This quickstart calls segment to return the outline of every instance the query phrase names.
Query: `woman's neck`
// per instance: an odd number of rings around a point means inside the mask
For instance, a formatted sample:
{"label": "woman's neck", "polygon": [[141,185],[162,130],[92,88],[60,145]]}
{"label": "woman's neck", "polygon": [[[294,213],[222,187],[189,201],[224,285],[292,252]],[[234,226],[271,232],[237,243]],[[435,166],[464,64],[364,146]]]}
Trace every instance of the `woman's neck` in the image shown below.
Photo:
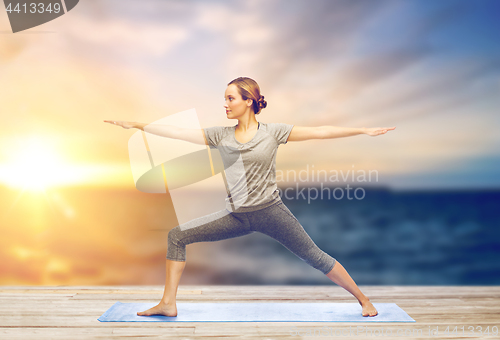
{"label": "woman's neck", "polygon": [[245,131],[250,130],[254,128],[258,128],[258,124],[259,124],[255,117],[255,114],[251,113],[251,115],[249,115],[240,119],[238,119],[238,123],[236,127],[236,129],[243,131]]}

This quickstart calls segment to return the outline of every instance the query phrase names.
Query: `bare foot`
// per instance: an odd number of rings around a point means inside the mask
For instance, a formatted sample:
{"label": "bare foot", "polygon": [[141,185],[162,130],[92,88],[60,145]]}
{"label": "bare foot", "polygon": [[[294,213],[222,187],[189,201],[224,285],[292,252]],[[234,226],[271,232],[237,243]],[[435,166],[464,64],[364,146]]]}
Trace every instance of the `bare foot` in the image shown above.
{"label": "bare foot", "polygon": [[366,300],[360,303],[362,307],[362,316],[366,317],[367,316],[376,316],[378,313],[376,309],[370,301],[369,299]]}
{"label": "bare foot", "polygon": [[137,315],[141,316],[160,315],[168,316],[173,317],[177,316],[177,311],[175,303],[173,305],[160,302],[159,304],[145,311],[141,312],[137,312]]}

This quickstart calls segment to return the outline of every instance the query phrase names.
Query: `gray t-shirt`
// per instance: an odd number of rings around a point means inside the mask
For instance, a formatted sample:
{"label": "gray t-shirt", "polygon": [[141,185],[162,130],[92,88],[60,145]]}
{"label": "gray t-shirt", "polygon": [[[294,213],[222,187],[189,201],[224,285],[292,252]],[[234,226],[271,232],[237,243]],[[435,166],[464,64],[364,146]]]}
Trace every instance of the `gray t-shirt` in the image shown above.
{"label": "gray t-shirt", "polygon": [[228,127],[217,126],[203,129],[210,148],[218,150],[224,165],[226,181],[226,187],[228,194],[226,198],[226,209],[232,212],[246,212],[260,210],[281,200],[276,182],[276,155],[279,144],[286,144],[293,125],[281,123],[265,123],[259,122],[259,127],[254,137],[248,143],[241,143],[236,140],[235,133],[236,126]]}

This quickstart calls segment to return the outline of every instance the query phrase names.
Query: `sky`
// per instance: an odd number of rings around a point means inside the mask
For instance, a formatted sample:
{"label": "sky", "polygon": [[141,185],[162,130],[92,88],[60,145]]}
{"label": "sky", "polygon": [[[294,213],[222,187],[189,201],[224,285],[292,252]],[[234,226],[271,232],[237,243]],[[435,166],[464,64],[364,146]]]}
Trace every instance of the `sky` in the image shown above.
{"label": "sky", "polygon": [[282,172],[323,171],[345,174],[349,171],[377,172],[377,181],[361,184],[400,190],[500,189],[500,121],[499,114],[500,100],[500,3],[495,0],[464,1],[328,0],[244,1],[84,0],[66,14],[41,26],[13,34],[5,11],[0,10],[0,201],[3,208],[0,212],[0,284],[152,284],[164,279],[155,266],[164,266],[165,234],[152,236],[153,230],[168,230],[179,223],[167,196],[141,193],[135,187],[128,147],[129,140],[138,130],[125,130],[102,121],[120,120],[150,123],[194,107],[201,127],[234,126],[238,121],[227,119],[223,106],[226,84],[236,77],[247,76],[257,80],[268,105],[256,119],[266,123],[287,123],[299,126],[396,127],[394,131],[375,137],[364,135],[333,139],[292,142],[279,146],[277,169]]}
{"label": "sky", "polygon": [[60,160],[49,165],[50,172],[72,173],[64,184],[78,183],[87,185],[133,187],[126,142],[134,132],[103,123],[104,119],[152,122],[181,111],[195,107],[202,127],[235,125],[238,121],[225,119],[223,96],[227,82],[239,76],[248,76],[257,80],[269,105],[257,118],[264,122],[281,122],[302,126],[330,125],[352,127],[396,126],[396,130],[377,137],[362,135],[339,139],[305,141],[282,146],[278,155],[278,168],[282,170],[311,168],[342,171],[350,169],[378,170],[379,184],[396,189],[426,188],[433,189],[491,188],[500,186],[499,126],[500,58],[499,24],[494,15],[500,5],[494,1],[301,1],[142,1],[140,5],[133,1],[81,1],[75,9],[62,17],[27,31],[11,34],[6,12],[0,12],[0,98],[2,119],[0,157],[1,181],[8,185],[14,182],[12,173],[18,172],[14,158],[35,145]]}

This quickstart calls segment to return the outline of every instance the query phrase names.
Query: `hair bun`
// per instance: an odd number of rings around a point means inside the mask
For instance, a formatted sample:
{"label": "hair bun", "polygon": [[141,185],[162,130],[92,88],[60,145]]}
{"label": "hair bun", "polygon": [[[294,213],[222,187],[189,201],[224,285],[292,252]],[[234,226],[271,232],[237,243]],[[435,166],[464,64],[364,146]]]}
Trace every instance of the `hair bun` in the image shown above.
{"label": "hair bun", "polygon": [[258,102],[259,106],[259,108],[264,109],[262,108],[266,108],[267,104],[268,103],[264,100],[264,96],[262,95],[261,95]]}

